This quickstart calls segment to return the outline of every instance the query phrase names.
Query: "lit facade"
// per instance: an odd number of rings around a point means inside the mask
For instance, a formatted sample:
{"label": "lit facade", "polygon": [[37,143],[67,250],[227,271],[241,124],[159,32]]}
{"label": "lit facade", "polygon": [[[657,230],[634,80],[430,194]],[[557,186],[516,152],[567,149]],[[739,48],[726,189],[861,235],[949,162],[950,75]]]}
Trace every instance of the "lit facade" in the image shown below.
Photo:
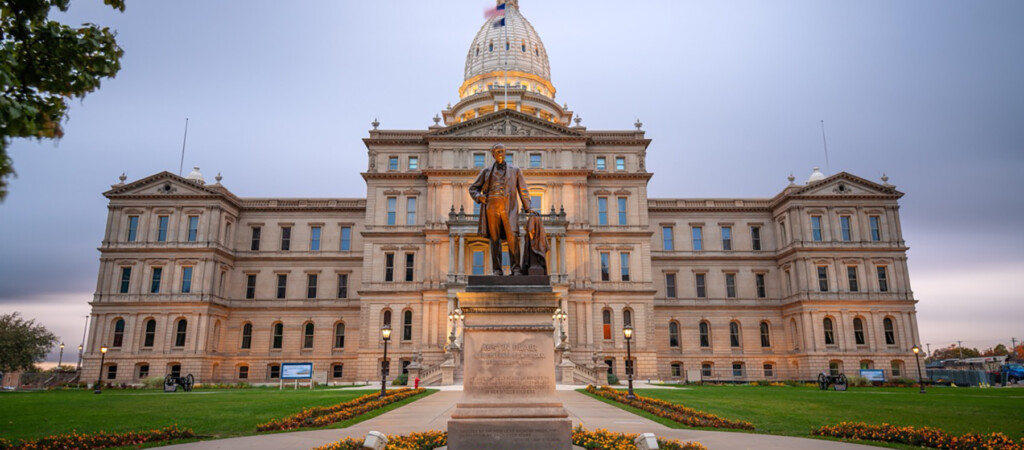
{"label": "lit facade", "polygon": [[127,383],[176,371],[194,374],[199,382],[276,382],[281,362],[313,362],[316,381],[349,382],[377,379],[383,344],[378,333],[385,322],[394,329],[388,354],[393,368],[419,360],[427,373],[445,361],[453,325],[448,319],[469,274],[490,272],[487,242],[477,234],[477,217],[467,188],[482,167],[492,164],[488,150],[496,142],[505,143],[511,163],[523,168],[535,209],[546,213],[550,279],[567,313],[568,357],[581,367],[606,367],[623,377],[626,350],[621,328],[628,323],[635,328],[632,351],[639,378],[744,380],[813,378],[826,369],[853,374],[862,367],[885,370],[887,376],[917,376],[911,363],[918,332],[899,214],[899,190],[845,173],[826,177],[816,172],[806,184],[791,183],[773,197],[733,199],[647,198],[647,186],[654,174],[644,165],[649,141],[639,122],[630,130],[590,130],[572,121],[573,113],[554,101],[546,51],[536,33],[511,1],[506,16],[511,32],[507,46],[502,29],[485,22],[470,48],[459,102],[444,109],[434,125],[424,130],[369,130],[365,196],[360,198],[240,198],[219,183],[205,184],[198,173],[186,178],[165,172],[126,184],[125,179],[104,194],[110,201],[83,375],[85,381],[99,376],[99,346],[109,346],[102,378]]}

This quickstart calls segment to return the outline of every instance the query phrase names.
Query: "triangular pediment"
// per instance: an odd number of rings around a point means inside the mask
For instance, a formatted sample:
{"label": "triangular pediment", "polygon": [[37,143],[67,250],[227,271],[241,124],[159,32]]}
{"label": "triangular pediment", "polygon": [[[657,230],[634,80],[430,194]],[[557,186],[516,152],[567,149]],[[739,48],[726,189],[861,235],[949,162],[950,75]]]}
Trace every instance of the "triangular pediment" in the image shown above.
{"label": "triangular pediment", "polygon": [[165,171],[133,182],[111,186],[113,188],[103,194],[108,197],[124,196],[224,196],[223,190],[204,185]]}
{"label": "triangular pediment", "polygon": [[550,122],[513,110],[503,110],[496,113],[489,114],[476,118],[429,133],[426,137],[525,137],[584,137],[582,133],[561,125]]}
{"label": "triangular pediment", "polygon": [[903,194],[895,189],[892,185],[875,183],[845,172],[841,172],[819,181],[813,182],[789,192],[789,196],[902,196]]}

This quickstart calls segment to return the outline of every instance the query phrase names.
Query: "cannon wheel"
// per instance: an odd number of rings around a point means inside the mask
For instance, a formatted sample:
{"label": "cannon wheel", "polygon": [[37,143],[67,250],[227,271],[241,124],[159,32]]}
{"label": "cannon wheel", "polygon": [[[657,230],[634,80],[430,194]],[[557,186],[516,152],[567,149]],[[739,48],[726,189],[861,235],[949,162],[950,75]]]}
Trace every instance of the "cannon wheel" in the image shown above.
{"label": "cannon wheel", "polygon": [[173,376],[169,374],[167,376],[166,374],[164,381],[164,385],[168,386],[173,385],[175,384],[175,380]]}
{"label": "cannon wheel", "polygon": [[818,375],[818,379],[819,389],[823,390],[827,390],[828,386],[828,377],[823,373],[822,373]]}
{"label": "cannon wheel", "polygon": [[187,392],[191,391],[194,383],[194,378],[192,374],[187,374],[183,379],[183,387],[186,392]]}
{"label": "cannon wheel", "polygon": [[836,382],[836,384],[842,385],[844,386],[848,385],[848,380],[845,374],[840,374]]}

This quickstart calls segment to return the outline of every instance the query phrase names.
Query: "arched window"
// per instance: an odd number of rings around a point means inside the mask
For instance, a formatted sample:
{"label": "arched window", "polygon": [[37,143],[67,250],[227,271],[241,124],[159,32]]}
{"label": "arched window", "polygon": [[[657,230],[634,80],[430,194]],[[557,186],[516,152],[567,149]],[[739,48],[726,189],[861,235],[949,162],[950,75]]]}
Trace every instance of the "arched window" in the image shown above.
{"label": "arched window", "polygon": [[771,347],[770,328],[769,324],[766,322],[760,322],[760,330],[761,346],[766,348]]}
{"label": "arched window", "polygon": [[825,340],[825,345],[835,345],[833,322],[831,318],[824,318],[823,321],[824,336]]}
{"label": "arched window", "polygon": [[253,327],[251,323],[245,323],[242,328],[242,332],[241,349],[251,349],[252,333]]}
{"label": "arched window", "polygon": [[700,347],[705,348],[710,347],[710,331],[708,322],[703,321],[699,323],[699,335]]}
{"label": "arched window", "polygon": [[713,363],[707,362],[701,363],[701,373],[702,377],[710,378],[713,374]]}
{"label": "arched window", "polygon": [[856,345],[866,345],[865,331],[864,333],[863,320],[858,317],[853,319],[853,324],[855,340]]}
{"label": "arched window", "polygon": [[489,52],[493,52],[494,45],[492,40],[489,44]]}
{"label": "arched window", "polygon": [[888,317],[883,320],[883,324],[885,339],[887,345],[896,345],[896,341],[894,324],[891,318]]}
{"label": "arched window", "polygon": [[183,347],[186,341],[187,325],[187,319],[180,319],[177,324],[176,329],[175,347]]}
{"label": "arched window", "polygon": [[277,323],[273,325],[272,340],[272,349],[281,349],[283,341],[283,323]]}
{"label": "arched window", "polygon": [[391,323],[391,311],[386,309],[383,313],[382,318],[382,326],[385,326],[390,327]]}
{"label": "arched window", "polygon": [[304,325],[303,349],[312,349],[314,340],[314,330],[315,328],[313,323],[308,323]]}
{"label": "arched window", "polygon": [[607,309],[602,311],[603,339],[608,340],[612,339],[611,324],[611,311]]}
{"label": "arched window", "polygon": [[740,330],[738,322],[730,322],[729,326],[730,334],[730,347],[740,347]]}
{"label": "arched window", "polygon": [[632,311],[628,309],[624,309],[626,310],[623,310],[623,326],[632,326]]}
{"label": "arched window", "polygon": [[680,347],[679,338],[679,327],[677,322],[671,321],[669,324],[669,343],[670,347]]}
{"label": "arched window", "polygon": [[145,327],[143,347],[153,347],[155,340],[156,322],[154,319],[150,319],[145,322]]}
{"label": "arched window", "polygon": [[335,327],[334,348],[344,348],[345,340],[345,323],[338,323]]}
{"label": "arched window", "polygon": [[410,309],[403,312],[403,322],[402,339],[407,341],[412,339],[413,329],[413,313]]}
{"label": "arched window", "polygon": [[117,319],[114,323],[114,330],[113,334],[112,347],[118,348],[122,346],[123,342],[125,323],[124,319]]}

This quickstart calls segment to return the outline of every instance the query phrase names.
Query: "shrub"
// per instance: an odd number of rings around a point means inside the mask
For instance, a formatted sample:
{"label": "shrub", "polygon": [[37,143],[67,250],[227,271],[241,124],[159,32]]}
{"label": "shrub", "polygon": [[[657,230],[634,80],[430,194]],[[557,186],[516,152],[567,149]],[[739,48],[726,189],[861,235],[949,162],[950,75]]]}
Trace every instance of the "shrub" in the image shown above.
{"label": "shrub", "polygon": [[[578,426],[572,430],[572,443],[585,449],[622,450],[632,450],[636,448],[633,440],[638,435],[634,434],[613,433],[602,429],[590,431]],[[388,436],[389,441],[384,450],[430,450],[447,445],[447,433],[443,431],[416,432],[400,436],[392,435]],[[357,450],[362,449],[363,440],[349,437],[330,444],[316,448],[312,450]],[[682,442],[675,440],[658,439],[659,448],[667,450],[706,450],[705,446],[695,442]]]}
{"label": "shrub", "polygon": [[399,385],[403,386],[408,384],[408,374],[406,373],[402,373],[404,374],[401,374],[393,380],[392,385],[398,386]]}
{"label": "shrub", "polygon": [[956,436],[939,429],[924,427],[897,426],[888,424],[877,425],[849,422],[842,422],[837,425],[825,426],[813,431],[812,434],[816,435],[859,440],[866,440],[904,444],[916,447],[925,447],[938,449],[961,450],[989,449],[1012,450],[1019,450],[1024,449],[1024,439],[1016,441],[1001,433],[981,434],[972,433]]}
{"label": "shrub", "polygon": [[304,427],[321,427],[349,419],[398,401],[423,393],[427,389],[401,389],[388,392],[383,399],[378,398],[378,394],[368,394],[346,402],[326,407],[317,407],[306,409],[298,413],[280,420],[273,420],[257,425],[257,432],[286,430]]}
{"label": "shrub", "polygon": [[869,381],[866,377],[855,375],[847,377],[849,387],[850,386],[857,387],[869,387],[873,385],[871,381]]}
{"label": "shrub", "polygon": [[0,439],[0,450],[61,449],[100,449],[113,447],[134,446],[149,442],[167,441],[195,437],[191,429],[182,429],[174,425],[157,430],[150,430],[138,432],[110,433],[102,431],[89,434],[79,434],[75,432],[64,434],[49,436],[34,440],[21,440],[18,444],[14,444],[9,441]]}
{"label": "shrub", "polygon": [[618,402],[691,427],[704,427],[754,430],[754,426],[749,422],[722,418],[715,415],[665,401],[648,397],[638,396],[634,399],[627,399],[625,395],[606,386],[599,388],[587,385],[586,392]]}
{"label": "shrub", "polygon": [[162,389],[164,381],[164,377],[155,375],[145,378],[142,382],[142,384],[145,389]]}
{"label": "shrub", "polygon": [[607,376],[607,381],[609,385],[618,385],[619,383],[619,379],[615,374],[611,373],[610,372]]}

